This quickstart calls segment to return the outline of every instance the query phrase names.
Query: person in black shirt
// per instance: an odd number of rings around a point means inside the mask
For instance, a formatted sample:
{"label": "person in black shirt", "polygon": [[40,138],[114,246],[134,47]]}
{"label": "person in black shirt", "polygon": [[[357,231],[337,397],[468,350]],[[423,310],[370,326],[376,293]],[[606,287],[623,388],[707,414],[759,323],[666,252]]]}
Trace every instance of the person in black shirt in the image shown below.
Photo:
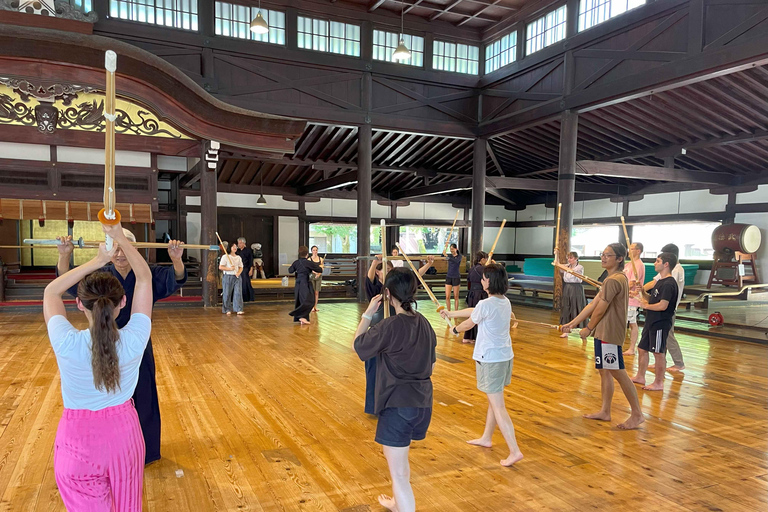
{"label": "person in black shirt", "polygon": [[453,292],[455,310],[459,310],[459,298],[461,278],[460,269],[462,258],[462,254],[459,252],[456,244],[450,244],[450,253],[446,257],[448,267],[445,282],[446,309],[451,312],[451,292]]}
{"label": "person in black shirt", "polygon": [[[381,294],[383,289],[382,281],[383,271],[382,255],[378,255],[371,262],[365,282],[365,288],[368,299],[371,300],[376,296]],[[374,415],[374,399],[376,367],[376,361],[373,357],[365,361],[366,383],[366,392],[365,396],[364,413]],[[384,319],[384,306],[383,301],[380,301],[378,309],[373,313],[370,325],[374,326]],[[432,264],[435,258],[429,257],[428,263],[419,268],[419,272],[422,276]],[[394,270],[392,261],[387,261],[387,271],[388,273]],[[393,305],[390,303],[390,317],[397,314]]]}
{"label": "person in black shirt", "polygon": [[303,325],[308,325],[310,322],[309,317],[315,303],[315,298],[314,289],[310,281],[309,277],[312,272],[322,272],[320,265],[308,259],[309,249],[305,246],[301,246],[299,249],[298,259],[292,264],[288,270],[289,273],[296,273],[295,286],[294,292],[295,298],[295,309],[288,314],[294,317],[294,322],[299,322]]}
{"label": "person in black shirt", "polygon": [[[652,391],[663,390],[666,366],[666,340],[673,323],[678,294],[678,287],[676,279],[671,275],[671,271],[677,264],[677,256],[671,253],[661,252],[657,258],[654,266],[660,277],[649,292],[643,291],[639,298],[642,309],[646,311],[646,319],[641,339],[639,344],[638,371],[632,381],[644,386],[643,389]],[[653,352],[655,360],[655,379],[653,383],[646,386],[645,374],[647,370],[649,359],[648,352]]]}
{"label": "person in black shirt", "polygon": [[239,237],[237,241],[238,248],[237,253],[241,258],[243,263],[243,270],[240,275],[241,285],[241,290],[243,302],[249,302],[254,300],[254,291],[251,282],[251,278],[253,274],[253,262],[254,258],[252,250],[246,246],[246,239],[243,237]]}
{"label": "person in black shirt", "polygon": [[[469,270],[468,277],[468,291],[466,299],[467,308],[474,308],[482,300],[488,298],[488,293],[484,291],[482,283],[483,273],[487,260],[487,254],[483,251],[478,251],[475,255],[475,265]],[[474,343],[477,336],[477,326],[474,327],[464,332],[463,343]]]}
{"label": "person in black shirt", "polygon": [[383,320],[369,329],[374,313],[378,310],[383,298],[381,294],[374,296],[362,317],[355,333],[354,348],[361,360],[377,359],[375,387],[375,413],[379,415],[375,441],[382,445],[392,478],[393,498],[382,494],[378,498],[381,505],[392,511],[407,512],[415,511],[415,501],[410,481],[409,448],[412,440],[424,440],[431,419],[433,399],[431,376],[436,360],[436,335],[429,321],[413,309],[416,303],[417,280],[410,270],[394,269],[386,278],[383,293],[387,295],[396,312],[394,316]]}

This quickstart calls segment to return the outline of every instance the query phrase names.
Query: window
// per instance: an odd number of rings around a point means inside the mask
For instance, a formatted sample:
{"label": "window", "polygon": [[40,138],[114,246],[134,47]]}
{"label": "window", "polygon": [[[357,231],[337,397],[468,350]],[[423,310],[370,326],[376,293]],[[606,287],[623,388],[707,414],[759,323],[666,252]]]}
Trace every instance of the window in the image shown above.
{"label": "window", "polygon": [[[401,226],[399,230],[400,243],[404,251],[408,254],[439,254],[443,252],[448,234],[451,230],[450,227],[418,226],[411,225],[406,226]],[[458,243],[458,230],[454,228],[450,243]]]}
{"label": "window", "polygon": [[613,225],[611,226],[591,226],[587,227],[575,226],[572,231],[571,242],[571,250],[577,252],[580,257],[598,257],[609,244],[619,241],[620,226]]}
{"label": "window", "polygon": [[662,246],[672,242],[679,247],[679,258],[685,260],[712,260],[714,253],[711,240],[714,229],[718,227],[719,223],[698,222],[693,223],[643,224],[634,225],[631,238],[633,242],[637,241],[644,245],[644,251],[641,257],[655,259],[661,251]]}
{"label": "window", "polygon": [[477,75],[479,72],[479,47],[464,44],[441,41],[434,41],[433,48],[433,69],[438,70]]}
{"label": "window", "polygon": [[86,14],[92,11],[92,0],[68,0],[67,3],[69,3],[73,9]]}
{"label": "window", "polygon": [[588,29],[632,9],[645,4],[647,0],[581,0],[579,11],[578,30],[580,31]]}
{"label": "window", "polygon": [[502,37],[502,38],[486,46],[485,57],[485,73],[487,74],[516,61],[517,39],[517,33],[516,31]]}
{"label": "window", "polygon": [[298,48],[360,57],[360,26],[345,23],[298,16]]}
{"label": "window", "polygon": [[160,25],[194,31],[198,31],[198,9],[197,0],[110,0],[110,16],[114,18]]}
{"label": "window", "polygon": [[421,67],[423,66],[424,38],[419,36],[414,36],[406,34],[402,36],[405,44],[411,52],[411,58],[408,60],[398,61],[393,58],[393,54],[399,42],[400,34],[378,30],[374,30],[373,37],[373,59],[398,63]]}
{"label": "window", "polygon": [[333,253],[340,254],[357,254],[357,228],[355,224],[317,223],[310,224],[309,242],[309,246],[317,245],[319,254]]}
{"label": "window", "polygon": [[566,6],[564,5],[558,9],[549,13],[543,17],[531,22],[527,27],[526,55],[529,55],[553,44],[565,38],[566,24]]}
{"label": "window", "polygon": [[215,35],[247,39],[274,44],[285,45],[285,13],[273,10],[261,9],[262,16],[269,26],[269,32],[265,34],[255,34],[250,29],[250,24],[259,12],[258,8],[216,1],[215,6]]}

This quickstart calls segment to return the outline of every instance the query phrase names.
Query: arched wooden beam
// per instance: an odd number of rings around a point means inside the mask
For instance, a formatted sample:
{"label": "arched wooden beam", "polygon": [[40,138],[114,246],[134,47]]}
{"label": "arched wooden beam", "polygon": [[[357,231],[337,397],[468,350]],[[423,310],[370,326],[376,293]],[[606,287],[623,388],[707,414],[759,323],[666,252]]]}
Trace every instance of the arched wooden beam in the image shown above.
{"label": "arched wooden beam", "polygon": [[47,84],[64,82],[104,89],[104,51],[113,50],[118,54],[117,83],[117,94],[145,106],[159,117],[191,136],[201,139],[215,140],[227,145],[252,150],[286,153],[293,153],[295,141],[302,135],[307,123],[303,120],[259,113],[234,106],[216,99],[178,69],[166,61],[133,45],[104,37],[18,26],[0,25],[0,67],[4,75],[40,81]]}

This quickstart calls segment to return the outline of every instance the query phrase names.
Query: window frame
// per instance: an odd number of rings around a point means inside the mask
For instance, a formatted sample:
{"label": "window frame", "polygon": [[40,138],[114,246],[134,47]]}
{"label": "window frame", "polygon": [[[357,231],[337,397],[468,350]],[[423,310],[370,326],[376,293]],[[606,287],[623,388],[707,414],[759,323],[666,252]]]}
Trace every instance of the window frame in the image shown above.
{"label": "window frame", "polygon": [[[518,39],[518,34],[519,30],[515,29],[508,33],[507,33],[485,45],[484,66],[484,74],[488,74],[496,71],[517,61]],[[514,35],[514,44],[504,48],[502,48],[502,43],[505,38],[512,38]],[[498,65],[492,69],[490,69],[489,63],[495,59],[498,59]],[[511,55],[511,59],[506,63],[502,63],[503,59],[502,57],[506,54]],[[499,49],[498,53],[492,54],[492,47],[498,43],[499,45]]]}
{"label": "window frame", "polygon": [[[323,17],[318,17],[310,15],[297,14],[296,22],[297,48],[300,50],[313,51],[361,59],[362,55],[362,25],[355,24]],[[332,27],[334,23],[344,25],[344,37],[340,38],[332,35]],[[346,39],[348,27],[357,27],[359,40],[350,39]],[[308,19],[313,30],[310,32],[302,31],[299,26],[301,18]],[[334,39],[343,41],[345,52],[338,52],[332,50]],[[315,23],[327,23],[327,32],[324,34],[315,33]],[[326,49],[314,49],[315,37],[324,38],[325,45]],[[357,45],[358,55],[352,54],[346,52],[347,44]],[[309,37],[311,43],[310,47],[302,47],[302,34]]]}
{"label": "window frame", "polygon": [[[476,76],[480,76],[480,52],[481,46],[476,46],[471,44],[445,40],[441,39],[433,39],[432,68],[435,71],[440,71],[465,75]],[[458,70],[460,61],[467,63],[468,68],[473,64],[477,67],[475,72]],[[453,69],[447,69],[443,67],[437,67],[438,60],[440,62],[448,60],[453,60]],[[452,56],[449,51],[443,54],[438,54],[438,45],[443,44],[446,48],[453,46]],[[459,57],[460,47],[467,47],[467,57]],[[477,53],[477,58],[473,60],[469,55],[473,48]]]}
{"label": "window frame", "polygon": [[[286,46],[286,12],[275,9],[262,8],[231,2],[220,0],[214,0],[214,35],[217,37],[223,37],[281,46]],[[217,10],[220,4],[226,5],[236,8],[240,8],[249,9],[250,15],[250,19],[244,21],[239,19],[218,17]],[[256,34],[250,30],[250,23],[255,17],[260,10],[270,29],[268,33],[264,34]],[[245,24],[248,37],[241,37],[237,35],[233,35],[236,31],[230,30],[230,35],[217,33],[219,21],[222,28],[226,22],[230,29],[237,28],[241,24]],[[262,39],[265,35],[270,40],[274,34],[278,40],[282,31],[282,42],[273,42],[269,40],[265,41]],[[282,14],[282,26],[275,26],[277,22],[273,17],[276,14]]]}
{"label": "window frame", "polygon": [[[577,34],[599,25],[633,10],[644,6],[648,4],[648,0],[580,0],[579,5],[577,28]],[[602,13],[592,14],[597,11],[608,11],[606,17],[587,26],[586,16],[590,14],[590,21],[602,16]],[[619,1],[623,2],[625,6],[621,12],[613,13],[614,7]],[[631,7],[630,2],[643,1]],[[587,1],[591,3],[590,7],[586,8]]]}
{"label": "window frame", "polygon": [[[567,35],[568,12],[566,4],[564,4],[536,19],[526,23],[526,37],[525,56],[531,55],[557,43],[565,39]],[[532,26],[541,24],[541,30],[531,36]],[[559,33],[548,43],[548,35],[556,31]],[[557,22],[558,13],[563,13],[563,21]],[[552,18],[556,21],[550,27],[549,23]],[[532,50],[535,41],[537,47]],[[557,35],[562,36],[556,39]],[[540,47],[537,45],[541,43]]]}
{"label": "window frame", "polygon": [[[109,0],[109,18],[122,21],[158,26],[171,29],[182,30],[186,32],[200,32],[200,6],[198,0]],[[162,4],[167,2],[172,3],[178,3],[189,2],[190,6],[190,11],[178,11],[173,9],[169,9]],[[142,20],[131,17],[134,8],[137,9],[143,7],[148,10],[152,10],[151,16],[146,16],[147,19]],[[182,26],[177,26],[175,22],[178,17],[185,14],[189,16],[189,28]],[[169,25],[164,23],[158,22],[158,13],[162,13],[163,21],[168,17],[166,15],[169,11],[175,24]],[[128,17],[124,17],[120,15],[122,9],[128,10]],[[151,17],[154,21],[146,21]],[[152,5],[148,4],[151,1]]]}
{"label": "window frame", "polygon": [[[425,65],[425,58],[426,38],[420,35],[414,34],[395,32],[387,30],[374,28],[372,32],[372,59],[379,62],[385,62],[424,69]],[[398,61],[393,59],[392,54],[398,45],[401,36],[405,39],[405,43],[412,54],[410,61]],[[384,49],[388,58],[382,59],[376,57],[376,47]],[[421,41],[421,51],[414,50],[413,38],[419,38]],[[385,44],[381,45],[377,43],[377,32],[384,34],[385,40]],[[395,46],[390,48],[386,38],[391,35],[395,35]],[[421,54],[421,64],[412,63],[414,60],[414,54]]]}

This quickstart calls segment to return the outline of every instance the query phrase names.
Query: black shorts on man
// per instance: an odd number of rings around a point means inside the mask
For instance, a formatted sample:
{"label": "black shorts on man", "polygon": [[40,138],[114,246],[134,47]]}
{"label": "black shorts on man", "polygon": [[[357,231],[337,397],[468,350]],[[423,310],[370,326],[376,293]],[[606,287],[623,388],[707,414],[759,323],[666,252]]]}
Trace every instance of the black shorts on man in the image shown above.
{"label": "black shorts on man", "polygon": [[657,328],[651,327],[643,330],[642,336],[638,348],[639,348],[648,352],[657,353],[666,353],[666,342],[670,329],[666,327]]}
{"label": "black shorts on man", "polygon": [[594,341],[595,365],[595,369],[620,370],[625,369],[624,359],[623,358],[622,347],[618,345],[603,342],[595,337]]}
{"label": "black shorts on man", "polygon": [[393,407],[382,410],[379,414],[375,440],[379,444],[392,447],[408,447],[412,440],[421,440],[425,438],[431,420],[432,408],[402,407]]}

